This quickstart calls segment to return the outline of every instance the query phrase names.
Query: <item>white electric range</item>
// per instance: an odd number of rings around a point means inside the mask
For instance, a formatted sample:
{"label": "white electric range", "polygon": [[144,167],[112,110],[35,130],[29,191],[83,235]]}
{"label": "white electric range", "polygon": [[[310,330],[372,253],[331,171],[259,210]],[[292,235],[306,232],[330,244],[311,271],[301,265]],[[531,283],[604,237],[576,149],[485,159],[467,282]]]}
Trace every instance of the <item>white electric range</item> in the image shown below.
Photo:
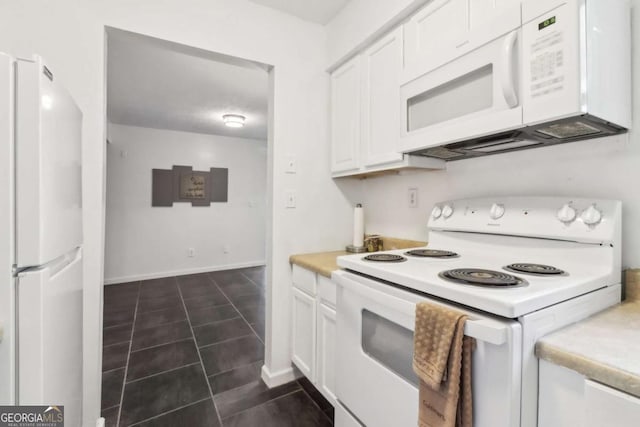
{"label": "white electric range", "polygon": [[618,303],[621,295],[621,203],[617,201],[562,198],[498,197],[450,201],[435,206],[429,221],[429,247],[338,257],[338,265],[344,269],[335,272],[332,277],[338,284],[337,309],[337,358],[336,393],[340,404],[336,411],[336,425],[340,427],[364,425],[368,427],[415,427],[418,415],[418,380],[411,368],[415,304],[426,300],[468,313],[465,334],[476,338],[477,348],[473,356],[474,427],[533,427],[537,425],[538,363],[534,353],[535,342],[542,336]]}

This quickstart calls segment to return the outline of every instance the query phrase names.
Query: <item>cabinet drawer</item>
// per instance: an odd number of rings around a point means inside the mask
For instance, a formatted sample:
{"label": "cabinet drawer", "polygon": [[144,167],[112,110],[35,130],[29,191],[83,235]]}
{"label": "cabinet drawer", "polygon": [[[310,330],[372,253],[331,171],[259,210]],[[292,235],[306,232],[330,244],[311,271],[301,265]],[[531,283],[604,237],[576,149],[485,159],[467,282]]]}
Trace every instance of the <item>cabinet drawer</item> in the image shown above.
{"label": "cabinet drawer", "polygon": [[316,296],[317,292],[316,273],[301,267],[297,265],[292,265],[292,281],[294,286],[299,289],[304,291],[312,296]]}
{"label": "cabinet drawer", "polygon": [[336,284],[329,279],[323,276],[318,275],[317,280],[318,290],[318,294],[322,303],[330,306],[334,309],[336,306],[336,299],[337,289]]}

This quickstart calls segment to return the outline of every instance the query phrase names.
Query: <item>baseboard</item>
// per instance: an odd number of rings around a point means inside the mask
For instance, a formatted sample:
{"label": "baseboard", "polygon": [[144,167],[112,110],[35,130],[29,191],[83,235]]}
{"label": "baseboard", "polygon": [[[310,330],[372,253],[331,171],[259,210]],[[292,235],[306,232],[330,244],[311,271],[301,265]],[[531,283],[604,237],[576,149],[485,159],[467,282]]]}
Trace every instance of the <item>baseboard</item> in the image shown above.
{"label": "baseboard", "polygon": [[265,384],[270,388],[276,387],[290,382],[296,380],[298,377],[295,371],[292,367],[273,373],[270,372],[266,365],[263,365],[261,372],[261,377]]}
{"label": "baseboard", "polygon": [[154,273],[135,275],[113,278],[105,278],[104,285],[110,285],[135,281],[154,279],[158,278],[178,276],[224,270],[262,266],[263,266],[267,263],[264,260],[260,261],[256,261],[232,264],[202,267],[181,270],[167,271]]}

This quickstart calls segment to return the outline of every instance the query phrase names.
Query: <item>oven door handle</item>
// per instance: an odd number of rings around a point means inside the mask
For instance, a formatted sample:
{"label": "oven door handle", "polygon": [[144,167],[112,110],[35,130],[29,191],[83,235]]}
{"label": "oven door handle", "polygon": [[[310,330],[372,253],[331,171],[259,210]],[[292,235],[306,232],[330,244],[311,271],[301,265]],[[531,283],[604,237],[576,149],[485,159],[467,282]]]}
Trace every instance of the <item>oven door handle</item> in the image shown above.
{"label": "oven door handle", "polygon": [[[389,309],[405,315],[405,319],[408,320],[410,315],[414,319],[416,302],[410,302],[365,286],[341,274],[334,273],[333,278],[340,286],[352,292],[367,300],[373,300]],[[497,345],[502,345],[507,341],[509,326],[495,320],[489,319],[478,319],[468,318],[465,323],[465,327],[464,334],[479,341]],[[431,304],[445,305],[434,301],[429,300]]]}
{"label": "oven door handle", "polygon": [[502,325],[496,325],[496,322],[488,320],[481,319],[477,320],[467,320],[465,323],[464,335],[474,338],[479,341],[497,345],[503,345],[507,340],[507,336],[508,326]]}

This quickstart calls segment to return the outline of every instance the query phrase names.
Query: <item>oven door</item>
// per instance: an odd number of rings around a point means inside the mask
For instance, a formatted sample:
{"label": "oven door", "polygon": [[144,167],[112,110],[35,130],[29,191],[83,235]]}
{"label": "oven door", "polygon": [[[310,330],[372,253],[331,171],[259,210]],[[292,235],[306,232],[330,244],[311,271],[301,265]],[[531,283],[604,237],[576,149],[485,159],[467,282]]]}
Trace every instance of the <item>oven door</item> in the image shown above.
{"label": "oven door", "polygon": [[520,83],[521,63],[519,56],[521,41],[521,29],[515,26],[512,31],[406,84],[401,87],[401,112],[402,124],[400,144],[401,151],[410,152],[457,142],[521,128],[523,123]]}
{"label": "oven door", "polygon": [[[332,277],[338,283],[337,308],[337,356],[336,391],[338,400],[366,427],[415,427],[418,422],[418,379],[412,369],[415,304],[421,300],[443,305],[448,305],[350,272],[338,271]],[[517,321],[490,317],[455,306],[450,306],[469,315],[464,334],[476,338],[477,348],[473,354],[472,379],[474,407],[474,427],[512,427],[520,425],[521,365],[521,327]]]}

